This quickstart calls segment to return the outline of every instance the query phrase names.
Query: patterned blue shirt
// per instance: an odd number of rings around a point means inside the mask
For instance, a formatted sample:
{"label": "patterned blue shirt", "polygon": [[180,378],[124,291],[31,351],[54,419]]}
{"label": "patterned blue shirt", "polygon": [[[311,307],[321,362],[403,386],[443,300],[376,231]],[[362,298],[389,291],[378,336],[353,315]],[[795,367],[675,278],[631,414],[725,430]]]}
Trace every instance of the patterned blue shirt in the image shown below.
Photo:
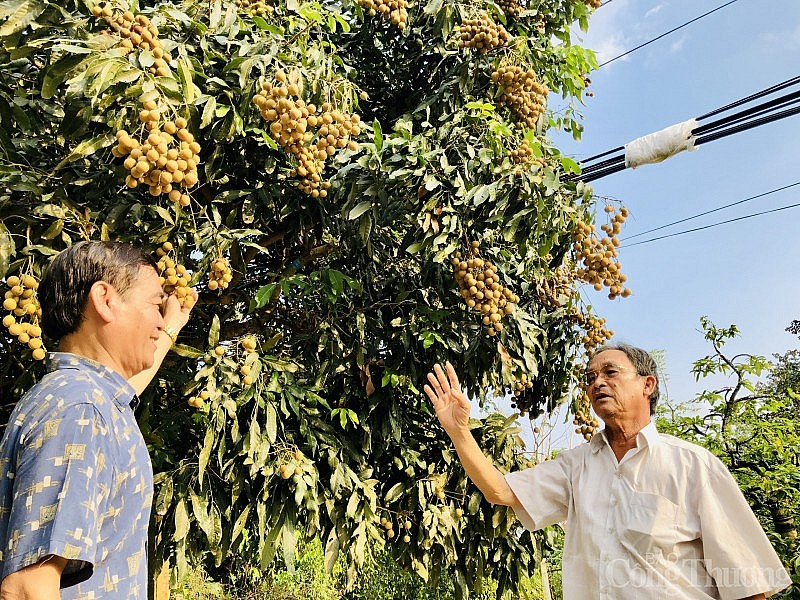
{"label": "patterned blue shirt", "polygon": [[138,400],[132,387],[119,373],[89,359],[66,353],[54,353],[49,356],[48,372],[15,406],[0,446],[0,579],[52,554],[69,559],[61,580],[62,600],[141,599],[147,598],[147,535],[153,492],[152,466],[131,405]]}

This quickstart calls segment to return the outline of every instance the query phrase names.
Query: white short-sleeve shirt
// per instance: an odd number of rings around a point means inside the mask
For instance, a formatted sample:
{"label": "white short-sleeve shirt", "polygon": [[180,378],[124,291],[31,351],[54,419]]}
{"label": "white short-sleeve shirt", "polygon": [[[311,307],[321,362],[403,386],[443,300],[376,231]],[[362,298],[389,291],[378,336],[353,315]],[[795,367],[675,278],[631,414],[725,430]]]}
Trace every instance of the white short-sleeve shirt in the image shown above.
{"label": "white short-sleeve shirt", "polygon": [[523,508],[517,516],[530,531],[566,520],[563,571],[564,600],[604,600],[711,599],[734,600],[760,593],[771,595],[792,584],[789,576],[732,476],[722,462],[703,448],[671,436],[659,434],[652,422],[637,435],[637,445],[618,462],[602,430],[591,442],[565,452],[530,469],[505,475]]}

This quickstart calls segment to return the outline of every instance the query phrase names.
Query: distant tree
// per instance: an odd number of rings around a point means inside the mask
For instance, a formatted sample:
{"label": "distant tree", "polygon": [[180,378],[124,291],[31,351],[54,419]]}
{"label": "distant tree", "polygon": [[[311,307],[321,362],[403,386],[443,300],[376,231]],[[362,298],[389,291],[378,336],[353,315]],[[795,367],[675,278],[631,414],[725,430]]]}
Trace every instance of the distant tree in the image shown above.
{"label": "distant tree", "polygon": [[[720,328],[704,317],[700,320],[707,339],[715,352],[693,363],[693,372],[697,380],[714,375],[726,375],[731,383],[715,390],[702,392],[695,400],[674,407],[664,406],[659,409],[658,427],[660,431],[672,434],[705,447],[727,464],[795,582],[791,589],[776,597],[798,599],[800,595],[800,542],[797,531],[800,514],[800,437],[800,396],[791,386],[800,379],[797,351],[791,351],[779,359],[773,368],[764,357],[749,354],[727,355],[723,349],[727,342],[739,335],[738,326]],[[766,382],[758,380],[768,374]]]}

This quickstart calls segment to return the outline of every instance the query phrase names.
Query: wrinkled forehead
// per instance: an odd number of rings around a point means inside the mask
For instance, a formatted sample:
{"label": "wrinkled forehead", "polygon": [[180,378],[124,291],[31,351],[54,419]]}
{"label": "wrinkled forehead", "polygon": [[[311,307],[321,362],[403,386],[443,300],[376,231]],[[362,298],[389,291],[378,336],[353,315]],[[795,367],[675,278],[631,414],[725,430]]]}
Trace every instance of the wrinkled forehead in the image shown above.
{"label": "wrinkled forehead", "polygon": [[632,368],[633,366],[630,360],[625,353],[620,350],[606,350],[594,356],[586,366],[586,371],[595,371],[600,370],[609,365]]}

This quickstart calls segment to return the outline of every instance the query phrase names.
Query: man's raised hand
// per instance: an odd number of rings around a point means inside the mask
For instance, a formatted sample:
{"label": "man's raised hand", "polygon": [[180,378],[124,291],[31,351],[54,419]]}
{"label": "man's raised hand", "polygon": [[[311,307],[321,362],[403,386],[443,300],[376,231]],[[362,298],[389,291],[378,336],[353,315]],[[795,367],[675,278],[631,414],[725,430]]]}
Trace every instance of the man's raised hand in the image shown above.
{"label": "man's raised hand", "polygon": [[429,383],[424,386],[424,390],[432,402],[438,419],[445,430],[451,437],[456,433],[468,430],[471,405],[463,393],[455,371],[452,365],[447,361],[446,372],[439,364],[435,365],[433,371],[428,374],[427,378]]}

